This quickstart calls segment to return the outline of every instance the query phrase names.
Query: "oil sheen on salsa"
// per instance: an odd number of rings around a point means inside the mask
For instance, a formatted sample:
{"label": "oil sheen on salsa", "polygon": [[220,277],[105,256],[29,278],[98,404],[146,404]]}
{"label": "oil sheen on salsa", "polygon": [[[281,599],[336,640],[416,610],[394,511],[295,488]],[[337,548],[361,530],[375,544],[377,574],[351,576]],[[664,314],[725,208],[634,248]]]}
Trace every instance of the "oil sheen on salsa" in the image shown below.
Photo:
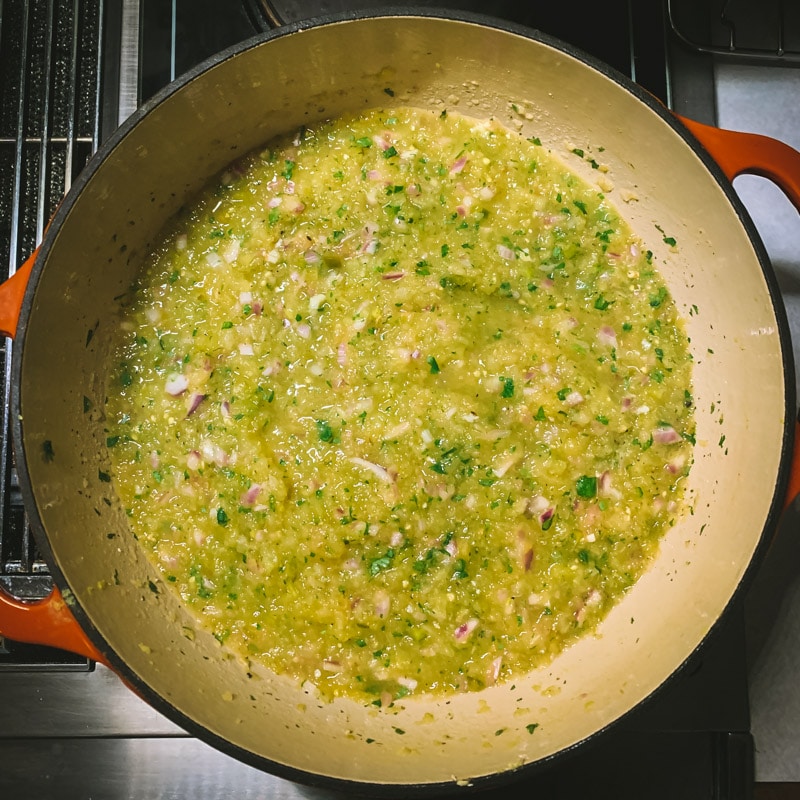
{"label": "oil sheen on salsa", "polygon": [[373,111],[308,127],[236,162],[177,217],[150,258],[124,312],[108,389],[108,436],[114,482],[138,541],[197,618],[228,650],[315,687],[322,697],[347,696],[381,705],[409,694],[474,690],[515,677],[547,661],[596,625],[645,570],[661,537],[681,512],[694,435],[690,359],[684,327],[652,257],[597,188],[584,183],[534,138],[527,139],[493,122],[400,107]]}

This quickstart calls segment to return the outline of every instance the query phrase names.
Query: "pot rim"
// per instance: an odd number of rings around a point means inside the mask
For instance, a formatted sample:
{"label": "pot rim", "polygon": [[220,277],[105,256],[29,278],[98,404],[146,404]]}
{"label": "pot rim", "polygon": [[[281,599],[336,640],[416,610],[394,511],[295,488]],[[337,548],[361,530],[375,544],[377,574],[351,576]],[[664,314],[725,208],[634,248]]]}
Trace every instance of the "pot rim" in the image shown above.
{"label": "pot rim", "polygon": [[38,514],[24,446],[20,391],[25,338],[36,288],[59,230],[71,213],[76,200],[109,155],[142,120],[174,94],[211,69],[255,47],[313,28],[381,18],[426,18],[487,27],[544,44],[578,60],[633,95],[679,135],[714,178],[747,233],[761,268],[777,323],[785,383],[785,417],[778,474],[772,498],[757,545],[741,579],[725,607],[700,642],[659,686],[619,717],[575,743],[529,764],[473,778],[467,788],[453,782],[380,784],[330,776],[292,767],[256,754],[222,738],[189,717],[157,693],[120,658],[90,620],[77,598],[68,603],[81,628],[118,674],[154,708],[189,733],[249,765],[291,781],[322,788],[380,797],[432,796],[498,786],[538,774],[589,745],[669,689],[717,633],[751,583],[776,528],[788,484],[796,407],[793,357],[788,322],[775,275],[764,246],[752,220],[721,168],[676,117],[655,97],[616,69],[574,46],[541,31],[487,15],[440,8],[389,7],[337,13],[295,22],[254,36],[233,45],[198,64],[155,94],[108,137],[85,167],[54,214],[34,264],[22,304],[16,341],[12,348],[10,408],[12,436],[18,474],[24,505],[37,545],[64,597],[76,598],[66,575],[58,566],[45,529]]}

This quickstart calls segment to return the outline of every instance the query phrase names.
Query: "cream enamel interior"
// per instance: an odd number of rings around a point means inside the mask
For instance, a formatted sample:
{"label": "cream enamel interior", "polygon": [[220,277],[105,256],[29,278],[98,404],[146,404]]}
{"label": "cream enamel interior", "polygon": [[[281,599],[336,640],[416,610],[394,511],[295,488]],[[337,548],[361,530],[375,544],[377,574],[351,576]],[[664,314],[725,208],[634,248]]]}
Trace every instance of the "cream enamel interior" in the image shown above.
{"label": "cream enamel interior", "polygon": [[[76,599],[110,648],[150,689],[204,729],[248,753],[296,769],[356,781],[399,784],[462,781],[536,761],[579,742],[620,717],[659,686],[690,655],[726,607],[757,547],[774,495],[786,422],[783,356],[775,312],[754,248],[723,191],[684,140],[643,101],[596,70],[546,43],[473,23],[424,17],[386,17],[335,23],[282,36],[234,55],[185,85],[150,111],[100,163],[50,235],[48,259],[36,288],[24,338],[20,408],[22,437],[37,508],[57,563]],[[392,102],[438,108],[453,107],[475,117],[495,116],[568,158],[567,144],[583,148],[609,167],[610,197],[650,248],[687,321],[694,356],[698,435],[689,493],[694,512],[668,534],[656,563],[604,623],[596,636],[583,639],[546,668],[508,685],[444,700],[413,700],[383,713],[342,700],[327,706],[281,678],[259,673],[225,654],[213,637],[198,632],[128,537],[126,519],[104,474],[108,466],[102,415],[106,360],[119,297],[129,286],[142,257],[164,221],[217,170],[273,135],[348,110],[385,104],[387,86],[395,92]],[[592,182],[601,176],[583,161],[567,161]],[[674,251],[661,240],[664,233],[678,240]],[[53,459],[44,458],[44,441],[52,442]]]}

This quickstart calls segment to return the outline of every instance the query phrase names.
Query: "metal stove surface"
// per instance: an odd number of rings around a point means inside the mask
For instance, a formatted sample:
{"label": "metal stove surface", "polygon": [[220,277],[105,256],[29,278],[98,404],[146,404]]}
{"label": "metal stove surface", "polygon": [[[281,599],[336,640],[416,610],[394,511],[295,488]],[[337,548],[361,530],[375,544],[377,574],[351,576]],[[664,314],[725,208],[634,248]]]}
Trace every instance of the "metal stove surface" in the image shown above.
{"label": "metal stove surface", "polygon": [[[757,774],[760,780],[800,780],[800,694],[794,689],[791,666],[800,654],[796,612],[800,599],[795,582],[796,519],[787,519],[744,609],[739,609],[687,669],[654,700],[593,746],[557,768],[484,796],[526,797],[539,792],[566,798],[586,794],[586,776],[602,773],[615,797],[751,797],[753,781],[753,751],[748,700],[748,665],[752,692]],[[44,651],[10,643],[0,644],[0,789],[7,797],[334,797],[329,792],[288,783],[241,764],[193,739],[137,698],[109,670],[55,651]],[[198,60],[250,35],[264,17],[254,0],[244,5],[197,0],[0,0],[0,70],[8,57],[9,17],[21,13],[45,21],[18,46],[45,47],[71,14],[91,23],[97,14],[98,46],[93,59],[85,55],[74,84],[77,95],[97,92],[95,115],[84,113],[86,131],[64,130],[62,150],[57,119],[39,128],[28,122],[13,130],[0,118],[0,185],[38,201],[20,209],[0,207],[0,218],[19,222],[0,230],[2,256],[12,269],[35,244],[55,203],[96,145],[142,101]],[[715,55],[681,44],[657,2],[644,9],[632,0],[609,1],[607,12],[621,38],[598,42],[588,3],[576,2],[568,15],[551,4],[545,10],[511,7],[514,18],[577,44],[635,78],[678,111],[703,121],[772,133],[797,146],[798,70],[774,65],[731,63],[725,54]],[[800,221],[782,196],[758,183],[755,189],[736,181],[774,260],[792,324],[796,360],[800,365],[800,243],[787,244],[787,231],[800,232]],[[6,441],[0,453],[0,478],[12,484],[0,507],[0,585],[26,596],[40,596],[48,587],[47,567],[39,560],[13,490],[13,465]],[[664,2],[664,9],[676,13],[679,32],[719,38],[719,32],[679,15],[684,4]],[[83,31],[65,37],[60,51],[91,51]],[[53,157],[42,142],[55,138],[56,166],[41,170],[40,164]],[[48,113],[29,100],[25,110],[29,118]],[[709,3],[689,4],[705,20]],[[788,127],[763,130],[778,115]],[[6,103],[11,89],[0,83]],[[14,528],[13,543],[4,525]]]}

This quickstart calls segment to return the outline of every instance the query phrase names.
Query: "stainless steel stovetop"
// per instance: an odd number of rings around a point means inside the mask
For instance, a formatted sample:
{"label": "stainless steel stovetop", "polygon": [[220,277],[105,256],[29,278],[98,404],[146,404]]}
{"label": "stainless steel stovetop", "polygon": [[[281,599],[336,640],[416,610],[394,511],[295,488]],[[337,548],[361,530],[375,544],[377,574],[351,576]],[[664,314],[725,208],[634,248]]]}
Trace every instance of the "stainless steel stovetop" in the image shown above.
{"label": "stainless steel stovetop", "polygon": [[[253,34],[268,17],[255,0],[0,0],[0,256],[12,271],[35,246],[56,203],[95,148],[141,102],[197,61]],[[800,540],[796,515],[785,517],[771,553],[742,607],[669,689],[599,745],[558,769],[490,796],[584,796],[587,776],[603,773],[618,797],[750,797],[754,775],[760,781],[800,781],[800,692],[793,679],[800,659]],[[4,797],[331,797],[329,793],[288,783],[245,766],[191,738],[136,697],[110,671],[66,654],[0,642],[0,790]],[[625,71],[681,114],[726,127],[768,133],[800,149],[800,14],[789,3],[716,0],[640,4],[630,0],[604,3],[604,15],[616,35],[597,35],[594,4],[578,0],[567,7],[507,4],[486,8],[565,39]],[[774,264],[792,328],[796,363],[800,368],[800,217],[778,190],[759,178],[739,178],[735,185],[755,220]],[[51,582],[24,519],[7,436],[0,446],[0,586],[24,598],[45,595]],[[314,4],[274,0],[278,12],[291,17]],[[1,354],[0,384],[8,392],[9,344]]]}

